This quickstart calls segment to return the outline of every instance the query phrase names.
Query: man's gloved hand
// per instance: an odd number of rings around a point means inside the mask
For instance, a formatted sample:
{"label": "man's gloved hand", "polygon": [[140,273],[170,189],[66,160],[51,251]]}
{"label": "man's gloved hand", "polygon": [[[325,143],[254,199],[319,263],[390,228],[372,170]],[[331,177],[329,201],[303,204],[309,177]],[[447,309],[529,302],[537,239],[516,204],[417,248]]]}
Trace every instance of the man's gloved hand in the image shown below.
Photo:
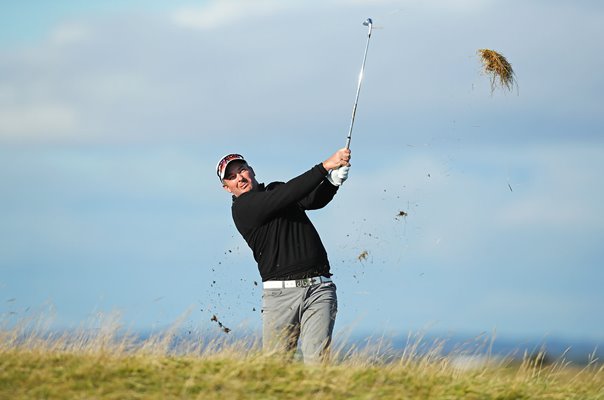
{"label": "man's gloved hand", "polygon": [[333,185],[336,186],[341,186],[343,183],[348,177],[350,166],[345,166],[338,169],[336,169],[330,170],[327,176],[328,181]]}

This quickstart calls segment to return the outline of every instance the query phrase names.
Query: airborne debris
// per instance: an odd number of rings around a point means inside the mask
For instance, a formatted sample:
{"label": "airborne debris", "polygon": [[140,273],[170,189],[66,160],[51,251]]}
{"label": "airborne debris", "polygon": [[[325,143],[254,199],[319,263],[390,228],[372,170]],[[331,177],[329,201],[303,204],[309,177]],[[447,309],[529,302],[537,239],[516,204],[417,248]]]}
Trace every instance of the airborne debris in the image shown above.
{"label": "airborne debris", "polygon": [[229,333],[231,330],[231,329],[223,325],[223,323],[219,321],[216,315],[212,315],[211,319],[209,319],[213,322],[217,322],[218,325],[221,330],[225,333]]}
{"label": "airborne debris", "polygon": [[399,211],[399,213],[395,216],[398,217],[404,217],[408,216],[408,213],[404,211]]}
{"label": "airborne debris", "polygon": [[357,257],[359,261],[363,261],[367,259],[368,255],[368,251],[367,250],[363,250],[365,251],[362,251],[358,257]]}
{"label": "airborne debris", "polygon": [[515,85],[517,88],[517,83],[514,72],[511,65],[503,55],[491,49],[479,49],[477,52],[482,62],[485,74],[491,75],[491,95],[497,86],[504,87],[511,91]]}

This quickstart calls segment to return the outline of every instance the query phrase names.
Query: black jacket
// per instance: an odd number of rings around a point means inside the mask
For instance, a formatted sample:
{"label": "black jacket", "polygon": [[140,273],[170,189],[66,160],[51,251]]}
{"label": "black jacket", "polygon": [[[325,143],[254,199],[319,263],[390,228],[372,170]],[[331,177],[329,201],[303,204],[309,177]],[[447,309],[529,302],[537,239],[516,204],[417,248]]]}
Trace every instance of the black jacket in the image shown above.
{"label": "black jacket", "polygon": [[325,179],[327,172],[321,163],[286,183],[274,182],[265,187],[262,183],[256,190],[244,193],[238,197],[233,197],[232,214],[236,227],[251,248],[263,281],[272,280],[297,279],[319,275],[331,276],[326,251],[316,230],[304,211],[322,208],[332,200],[338,188]]}

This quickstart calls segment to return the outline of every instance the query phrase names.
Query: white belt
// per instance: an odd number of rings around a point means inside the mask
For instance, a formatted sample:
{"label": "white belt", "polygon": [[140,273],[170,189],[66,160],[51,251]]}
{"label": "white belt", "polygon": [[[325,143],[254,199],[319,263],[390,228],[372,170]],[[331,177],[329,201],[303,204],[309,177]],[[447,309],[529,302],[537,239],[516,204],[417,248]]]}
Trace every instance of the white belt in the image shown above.
{"label": "white belt", "polygon": [[266,289],[294,288],[297,287],[306,287],[322,283],[331,282],[333,279],[322,276],[318,276],[314,277],[295,280],[290,280],[278,281],[272,280],[263,282],[263,288]]}

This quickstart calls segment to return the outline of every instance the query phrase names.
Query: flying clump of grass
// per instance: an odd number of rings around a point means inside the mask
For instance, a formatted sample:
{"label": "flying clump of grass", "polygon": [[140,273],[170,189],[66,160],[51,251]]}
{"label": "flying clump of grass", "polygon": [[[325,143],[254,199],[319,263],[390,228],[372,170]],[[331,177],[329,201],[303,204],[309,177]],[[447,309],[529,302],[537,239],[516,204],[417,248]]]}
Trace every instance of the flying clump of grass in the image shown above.
{"label": "flying clump of grass", "polygon": [[490,75],[491,83],[491,94],[499,86],[507,89],[511,91],[517,84],[515,74],[511,65],[503,55],[491,49],[479,49],[477,52],[482,63],[484,71],[487,75]]}

